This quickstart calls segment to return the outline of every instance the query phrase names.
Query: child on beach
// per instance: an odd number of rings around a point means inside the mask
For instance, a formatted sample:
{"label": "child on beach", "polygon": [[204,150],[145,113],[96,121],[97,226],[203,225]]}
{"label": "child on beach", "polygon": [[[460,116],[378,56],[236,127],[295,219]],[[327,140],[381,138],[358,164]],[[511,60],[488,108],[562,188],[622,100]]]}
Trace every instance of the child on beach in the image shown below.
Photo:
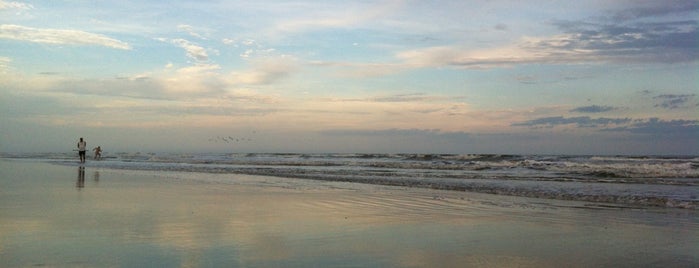
{"label": "child on beach", "polygon": [[96,160],[100,160],[101,158],[101,151],[102,151],[100,146],[97,147],[93,149],[94,153],[94,159]]}

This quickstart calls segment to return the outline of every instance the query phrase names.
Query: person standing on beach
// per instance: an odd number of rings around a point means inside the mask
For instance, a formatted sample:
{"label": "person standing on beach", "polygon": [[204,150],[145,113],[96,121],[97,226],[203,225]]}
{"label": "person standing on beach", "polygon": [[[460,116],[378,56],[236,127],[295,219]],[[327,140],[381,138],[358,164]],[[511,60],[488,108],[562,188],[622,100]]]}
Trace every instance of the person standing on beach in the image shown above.
{"label": "person standing on beach", "polygon": [[77,144],[80,160],[81,163],[85,163],[86,145],[87,147],[86,141],[84,141],[82,136]]}

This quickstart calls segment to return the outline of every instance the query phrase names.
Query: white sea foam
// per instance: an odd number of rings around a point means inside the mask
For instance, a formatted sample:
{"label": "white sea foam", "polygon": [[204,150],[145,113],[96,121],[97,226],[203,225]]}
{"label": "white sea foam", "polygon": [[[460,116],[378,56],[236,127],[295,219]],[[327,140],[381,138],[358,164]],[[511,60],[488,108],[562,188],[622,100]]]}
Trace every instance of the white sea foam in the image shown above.
{"label": "white sea foam", "polygon": [[[558,156],[401,154],[186,154],[136,152],[132,153],[105,153],[103,161],[89,161],[87,165],[106,168],[191,172],[246,174],[297,178],[332,181],[340,181],[464,191],[543,198],[612,203],[629,206],[652,206],[689,208],[696,209],[699,205],[699,158],[695,157]],[[4,158],[40,160],[69,165],[77,165],[75,154],[49,153],[45,154],[2,154]]]}

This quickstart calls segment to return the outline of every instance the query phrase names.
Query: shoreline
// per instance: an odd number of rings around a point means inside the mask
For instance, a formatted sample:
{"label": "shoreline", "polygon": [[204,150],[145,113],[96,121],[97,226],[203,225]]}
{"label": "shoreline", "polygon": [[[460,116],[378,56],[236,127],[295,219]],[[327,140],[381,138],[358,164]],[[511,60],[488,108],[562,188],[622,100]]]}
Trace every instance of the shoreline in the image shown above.
{"label": "shoreline", "polygon": [[339,182],[328,182],[276,177],[167,171],[139,171],[56,165],[46,163],[0,160],[0,215],[0,258],[10,267],[42,265],[47,266],[285,266],[296,267],[319,266],[463,267],[516,266],[522,267],[659,266],[690,267],[699,265],[699,258],[695,253],[699,244],[699,215],[695,210],[672,209],[626,209],[591,205],[587,202],[548,200],[508,196]]}
{"label": "shoreline", "polygon": [[[593,202],[602,206],[610,206],[633,209],[641,209],[654,207],[699,210],[699,193],[696,179],[691,177],[685,178],[665,178],[655,179],[650,184],[645,177],[630,179],[626,178],[610,179],[602,177],[591,180],[580,180],[556,177],[509,177],[513,174],[489,174],[485,171],[485,178],[475,173],[469,173],[467,177],[444,177],[446,174],[439,174],[432,178],[430,173],[425,177],[401,176],[385,176],[385,174],[372,174],[372,172],[387,172],[379,168],[374,171],[369,168],[358,173],[347,172],[342,165],[336,169],[327,169],[321,162],[319,166],[315,159],[308,163],[296,162],[288,163],[284,162],[276,163],[261,162],[258,166],[254,161],[249,163],[228,162],[217,159],[203,159],[190,162],[167,162],[173,159],[166,157],[161,160],[147,161],[140,159],[133,161],[89,161],[86,165],[63,160],[52,160],[53,164],[72,166],[82,165],[123,170],[148,170],[180,172],[198,172],[206,174],[230,174],[303,179],[319,181],[363,183],[367,184],[478,193],[557,200]],[[419,172],[432,172],[440,169],[426,169]],[[399,168],[389,172],[402,172]],[[697,171],[689,171],[692,175]],[[28,158],[16,158],[22,160]]]}

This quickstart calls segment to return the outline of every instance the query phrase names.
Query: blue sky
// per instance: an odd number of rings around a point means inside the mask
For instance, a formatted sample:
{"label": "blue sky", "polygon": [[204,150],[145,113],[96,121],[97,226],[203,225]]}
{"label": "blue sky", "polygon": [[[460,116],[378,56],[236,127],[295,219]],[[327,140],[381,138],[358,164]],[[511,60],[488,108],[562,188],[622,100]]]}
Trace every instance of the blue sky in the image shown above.
{"label": "blue sky", "polygon": [[0,152],[71,151],[78,137],[85,137],[91,147],[101,145],[108,151],[281,152],[543,153],[547,154],[699,154],[699,66],[698,1],[193,1],[0,1]]}

